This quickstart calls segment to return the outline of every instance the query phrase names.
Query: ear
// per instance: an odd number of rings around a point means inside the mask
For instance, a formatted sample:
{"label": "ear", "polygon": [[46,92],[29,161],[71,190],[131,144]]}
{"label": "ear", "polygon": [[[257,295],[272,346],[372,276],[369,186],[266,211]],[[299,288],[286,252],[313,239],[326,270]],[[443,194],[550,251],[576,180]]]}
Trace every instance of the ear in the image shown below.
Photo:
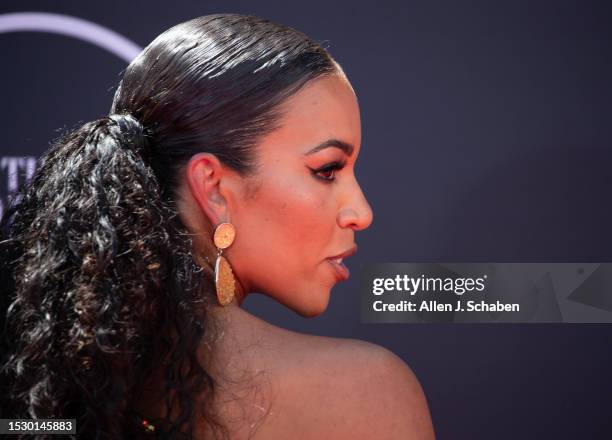
{"label": "ear", "polygon": [[189,187],[194,198],[202,211],[208,218],[213,227],[218,224],[225,221],[229,221],[228,204],[226,198],[220,193],[220,184],[227,171],[216,156],[210,153],[198,153],[189,160],[186,169],[186,177]]}

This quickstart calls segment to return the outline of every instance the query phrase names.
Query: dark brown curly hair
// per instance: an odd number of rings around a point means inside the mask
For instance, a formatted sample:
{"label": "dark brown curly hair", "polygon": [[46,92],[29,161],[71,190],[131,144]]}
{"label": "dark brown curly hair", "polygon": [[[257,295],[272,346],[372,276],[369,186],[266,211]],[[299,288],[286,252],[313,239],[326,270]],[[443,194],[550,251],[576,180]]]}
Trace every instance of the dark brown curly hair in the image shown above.
{"label": "dark brown curly hair", "polygon": [[215,413],[200,401],[211,401],[216,385],[195,354],[207,333],[215,331],[207,313],[215,289],[209,273],[194,260],[192,239],[178,216],[175,192],[186,163],[196,152],[214,153],[221,162],[245,176],[257,172],[256,142],[279,125],[279,105],[310,80],[341,69],[322,46],[296,30],[257,17],[234,14],[214,14],[182,23],[161,34],[127,67],[115,94],[110,115],[80,126],[57,139],[43,155],[34,176],[14,196],[0,223],[0,398],[1,418],[76,418],[79,437],[91,439],[139,438],[133,416],[135,402],[156,367],[162,371],[165,417],[159,421],[158,438],[192,438],[195,416],[202,416],[215,431],[227,434]]}

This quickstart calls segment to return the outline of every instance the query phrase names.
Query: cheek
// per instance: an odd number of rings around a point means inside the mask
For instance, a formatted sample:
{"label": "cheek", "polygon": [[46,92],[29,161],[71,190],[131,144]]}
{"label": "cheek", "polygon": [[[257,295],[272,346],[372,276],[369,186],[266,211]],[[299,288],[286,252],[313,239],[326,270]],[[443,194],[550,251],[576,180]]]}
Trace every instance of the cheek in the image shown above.
{"label": "cheek", "polygon": [[320,183],[318,188],[317,182],[310,182],[306,179],[296,179],[289,182],[283,181],[266,188],[266,194],[260,199],[260,203],[257,209],[265,220],[266,225],[275,236],[285,249],[277,249],[277,251],[286,253],[305,252],[310,248],[317,247],[321,241],[326,241],[333,226],[334,214],[329,195],[325,193],[324,189]]}
{"label": "cheek", "polygon": [[240,262],[250,277],[259,277],[265,270],[271,277],[271,262],[281,262],[275,265],[280,271],[274,275],[283,279],[299,272],[308,273],[317,269],[316,265],[326,257],[327,247],[332,237],[335,223],[335,209],[331,195],[331,189],[307,176],[295,177],[295,171],[292,178],[278,179],[270,179],[264,182],[254,196],[241,206],[236,226],[242,239],[235,242],[239,246]]}

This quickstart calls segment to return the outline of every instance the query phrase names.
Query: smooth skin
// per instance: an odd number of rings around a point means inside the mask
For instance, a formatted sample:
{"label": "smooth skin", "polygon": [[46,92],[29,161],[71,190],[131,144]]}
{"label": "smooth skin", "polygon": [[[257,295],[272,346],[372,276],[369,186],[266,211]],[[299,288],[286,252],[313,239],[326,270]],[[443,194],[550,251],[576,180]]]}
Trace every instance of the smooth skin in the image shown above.
{"label": "smooth skin", "polygon": [[[317,316],[327,309],[331,288],[341,280],[328,259],[355,247],[355,233],[368,227],[373,219],[372,211],[355,177],[354,169],[361,145],[360,114],[356,94],[340,69],[336,74],[324,76],[310,82],[281,105],[283,113],[281,126],[263,138],[257,146],[258,168],[253,176],[245,178],[224,165],[212,153],[195,154],[186,167],[178,201],[181,218],[194,237],[194,253],[203,265],[214,261],[215,253],[211,238],[214,225],[227,221],[233,223],[237,232],[235,242],[223,252],[233,268],[237,281],[235,300],[226,307],[216,306],[211,311],[220,328],[219,337],[202,345],[201,360],[218,382],[217,395],[214,405],[234,439],[434,439],[434,434],[426,399],[417,378],[403,361],[387,349],[363,341],[305,335],[278,328],[246,312],[240,306],[247,294],[256,292],[265,294],[305,317]],[[342,141],[344,149],[334,143],[313,152],[315,147],[328,140]],[[209,434],[208,425],[202,424],[198,431],[205,437]],[[329,169],[332,163],[340,164],[341,169]]]}

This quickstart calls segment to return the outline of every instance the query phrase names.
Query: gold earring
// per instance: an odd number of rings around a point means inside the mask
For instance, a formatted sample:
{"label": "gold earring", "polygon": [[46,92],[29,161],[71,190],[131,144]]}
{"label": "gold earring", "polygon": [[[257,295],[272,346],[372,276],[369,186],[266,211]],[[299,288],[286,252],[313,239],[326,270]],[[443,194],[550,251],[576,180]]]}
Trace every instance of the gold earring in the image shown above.
{"label": "gold earring", "polygon": [[219,304],[225,306],[233,301],[235,290],[235,278],[230,264],[222,255],[223,250],[229,247],[234,241],[236,234],[236,230],[232,223],[225,222],[220,224],[215,228],[213,240],[217,250],[217,257],[215,265],[215,277],[216,293]]}

